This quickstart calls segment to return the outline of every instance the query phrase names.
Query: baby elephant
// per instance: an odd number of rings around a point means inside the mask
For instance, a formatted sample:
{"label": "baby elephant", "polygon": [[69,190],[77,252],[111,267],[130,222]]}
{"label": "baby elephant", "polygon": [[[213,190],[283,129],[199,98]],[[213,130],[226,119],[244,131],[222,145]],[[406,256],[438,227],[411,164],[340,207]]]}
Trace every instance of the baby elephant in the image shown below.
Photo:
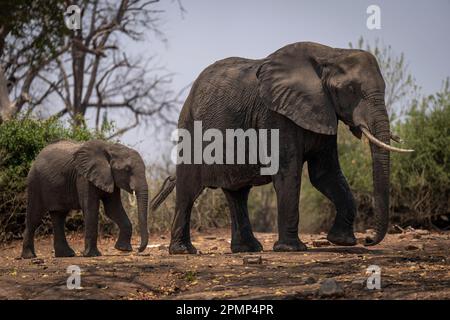
{"label": "baby elephant", "polygon": [[44,148],[36,158],[27,177],[28,191],[28,199],[26,221],[26,228],[24,233],[22,258],[35,258],[34,239],[34,234],[45,212],[50,212],[54,233],[54,248],[56,257],[70,257],[76,255],[68,244],[65,235],[65,219],[70,210],[82,210],[85,223],[85,249],[83,255],[92,257],[101,255],[97,247],[99,204],[101,199],[104,205],[106,215],[116,223],[120,230],[118,239],[114,248],[124,251],[131,251],[132,225],[121,203],[120,189],[135,193],[137,198],[141,243],[139,251],[143,251],[147,247],[148,239],[147,219],[148,203],[148,187],[145,175],[145,165],[140,155],[136,151],[118,143],[114,144],[99,140],[94,140],[83,143],[78,143],[70,141],[59,141]]}

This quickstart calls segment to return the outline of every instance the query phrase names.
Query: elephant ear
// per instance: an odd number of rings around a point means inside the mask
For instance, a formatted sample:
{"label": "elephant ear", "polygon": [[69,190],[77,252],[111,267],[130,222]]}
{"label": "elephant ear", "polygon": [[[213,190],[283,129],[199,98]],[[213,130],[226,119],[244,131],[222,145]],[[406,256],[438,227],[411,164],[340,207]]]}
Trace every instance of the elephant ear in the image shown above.
{"label": "elephant ear", "polygon": [[93,140],[84,143],[74,154],[74,163],[79,174],[80,174],[97,187],[106,192],[112,193],[114,189],[114,182],[109,161],[109,156],[106,150],[106,142],[99,140]]}
{"label": "elephant ear", "polygon": [[320,75],[322,69],[315,56],[319,54],[322,60],[329,50],[334,50],[333,48],[311,43],[295,43],[282,48],[267,57],[259,68],[256,75],[259,81],[259,93],[268,108],[285,116],[303,128],[321,134],[334,135],[337,131],[337,118],[332,102],[324,89]]}

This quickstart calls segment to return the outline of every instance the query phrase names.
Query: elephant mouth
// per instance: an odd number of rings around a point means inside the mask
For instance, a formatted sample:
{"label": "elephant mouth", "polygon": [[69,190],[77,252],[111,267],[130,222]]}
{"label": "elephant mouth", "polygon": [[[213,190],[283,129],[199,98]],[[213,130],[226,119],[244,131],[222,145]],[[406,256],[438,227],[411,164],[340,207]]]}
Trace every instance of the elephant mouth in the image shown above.
{"label": "elephant mouth", "polygon": [[[357,127],[368,139],[370,142],[379,147],[389,151],[403,153],[407,153],[414,152],[414,150],[412,149],[408,149],[398,148],[385,143],[379,140],[373,135],[371,134],[370,130],[366,127],[362,125],[358,126],[360,127]],[[403,143],[403,140],[399,137],[391,132],[390,133],[390,139],[397,142],[402,143]]]}

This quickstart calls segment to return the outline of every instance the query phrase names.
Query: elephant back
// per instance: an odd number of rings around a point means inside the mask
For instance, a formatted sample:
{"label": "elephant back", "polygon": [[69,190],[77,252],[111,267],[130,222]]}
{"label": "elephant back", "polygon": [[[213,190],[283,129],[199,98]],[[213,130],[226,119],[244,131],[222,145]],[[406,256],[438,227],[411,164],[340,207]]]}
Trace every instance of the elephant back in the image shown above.
{"label": "elephant back", "polygon": [[189,128],[194,121],[202,121],[203,129],[213,128],[221,130],[239,128],[245,129],[259,126],[262,121],[262,116],[267,112],[261,112],[264,107],[263,101],[258,94],[258,85],[256,74],[258,68],[262,61],[248,59],[237,57],[230,57],[216,62],[205,69],[199,76],[194,83],[179,118],[179,128]]}
{"label": "elephant back", "polygon": [[70,159],[72,159],[73,154],[80,148],[82,144],[80,143],[68,140],[62,140],[51,144],[45,147],[37,156],[35,161],[35,165],[43,165],[46,167],[50,164],[56,166],[61,165]]}
{"label": "elephant back", "polygon": [[[28,192],[38,194],[45,208],[55,211],[69,209],[78,209],[79,207],[77,195],[75,189],[75,172],[73,164],[73,155],[83,144],[65,140],[62,140],[47,146],[42,150],[36,158],[28,175],[27,181],[28,187]],[[64,191],[64,196],[58,196]]]}
{"label": "elephant back", "polygon": [[[241,129],[246,130],[252,128],[259,129],[265,126],[268,111],[258,93],[258,81],[255,75],[262,61],[235,57],[230,57],[216,62],[205,69],[195,81],[181,112],[178,124],[179,128],[187,129],[193,135],[194,121],[201,121],[203,133],[209,129],[216,129],[221,131],[224,137],[227,129]],[[260,164],[210,164],[201,166],[202,185],[210,187],[238,188],[242,185],[267,183],[269,178],[260,176]],[[204,141],[203,148],[209,143]],[[226,148],[224,139],[224,150]]]}

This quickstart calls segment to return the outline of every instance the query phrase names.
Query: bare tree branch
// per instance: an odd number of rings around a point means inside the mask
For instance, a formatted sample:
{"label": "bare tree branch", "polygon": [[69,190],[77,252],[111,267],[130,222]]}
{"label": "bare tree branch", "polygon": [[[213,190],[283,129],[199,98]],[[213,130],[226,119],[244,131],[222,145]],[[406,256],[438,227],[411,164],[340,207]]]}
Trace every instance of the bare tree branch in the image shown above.
{"label": "bare tree branch", "polygon": [[[19,111],[26,104],[31,112],[38,106],[59,117],[69,116],[76,121],[85,115],[89,109],[95,109],[94,118],[96,129],[101,130],[103,121],[107,121],[121,110],[125,110],[126,115],[133,119],[132,123],[118,130],[116,137],[140,125],[156,125],[154,121],[173,124],[169,119],[180,104],[180,95],[170,90],[172,75],[154,65],[154,56],[143,57],[131,55],[126,48],[130,41],[140,41],[150,34],[165,42],[164,35],[159,29],[160,16],[162,12],[158,7],[158,0],[121,0],[117,2],[104,0],[81,0],[72,2],[82,7],[81,29],[69,32],[62,44],[53,51],[48,57],[34,61],[33,56],[34,44],[32,40],[22,43],[11,39],[5,46],[5,54],[1,59],[8,67],[6,76],[13,76],[18,80],[10,97],[16,97],[15,113]],[[180,11],[185,12],[179,1]]]}

